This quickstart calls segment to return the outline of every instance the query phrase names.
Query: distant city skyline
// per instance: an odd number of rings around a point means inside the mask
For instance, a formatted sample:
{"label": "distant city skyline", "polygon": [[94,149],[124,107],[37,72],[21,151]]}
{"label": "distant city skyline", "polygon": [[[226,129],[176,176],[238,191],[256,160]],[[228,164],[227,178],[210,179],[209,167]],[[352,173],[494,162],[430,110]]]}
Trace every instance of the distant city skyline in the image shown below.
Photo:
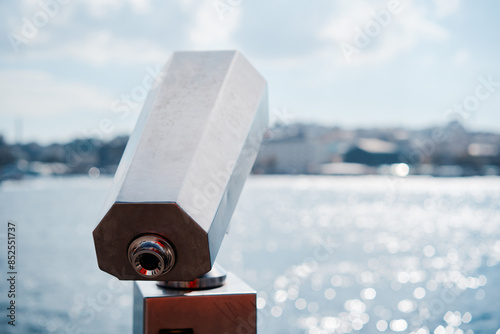
{"label": "distant city skyline", "polygon": [[[422,130],[408,130],[399,128],[367,129],[350,130],[342,128],[300,124],[282,125],[271,129],[266,133],[260,150],[253,167],[254,174],[306,174],[339,175],[365,175],[378,174],[405,177],[409,175],[421,175],[444,176],[500,175],[500,133],[470,133],[457,122],[450,122],[446,126],[429,128]],[[98,177],[102,174],[114,174],[128,141],[128,136],[120,136],[106,142],[92,139],[79,139],[64,143],[42,145],[38,143],[20,144],[7,144],[0,138],[0,180],[18,179],[28,176],[37,176],[87,174],[91,177]]]}
{"label": "distant city skyline", "polygon": [[41,143],[62,142],[78,137],[112,137],[131,133],[152,78],[175,50],[239,49],[269,82],[271,118],[285,123],[302,122],[342,126],[347,128],[397,126],[415,129],[444,124],[457,118],[470,130],[500,131],[500,45],[498,41],[500,2],[489,0],[478,3],[462,0],[388,1],[348,0],[288,3],[282,0],[263,2],[240,0],[183,0],[178,2],[91,0],[4,1],[0,5],[0,106],[0,133],[10,143],[22,138],[23,142],[36,141]]}

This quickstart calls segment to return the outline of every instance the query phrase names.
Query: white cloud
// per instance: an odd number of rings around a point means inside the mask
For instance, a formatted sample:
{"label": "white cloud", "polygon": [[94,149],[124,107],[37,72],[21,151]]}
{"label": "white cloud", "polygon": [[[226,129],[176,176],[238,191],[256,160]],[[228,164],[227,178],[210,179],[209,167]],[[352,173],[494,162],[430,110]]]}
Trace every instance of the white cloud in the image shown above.
{"label": "white cloud", "polygon": [[468,51],[464,50],[459,50],[461,51],[457,51],[453,56],[452,60],[455,65],[458,66],[464,65],[470,58],[470,54]]}
{"label": "white cloud", "polygon": [[319,30],[318,35],[319,39],[347,40],[353,37],[353,29],[358,26],[362,26],[372,19],[371,12],[379,7],[382,2],[378,1],[376,7],[374,2],[370,2],[365,0],[355,0],[351,1],[339,1],[338,6],[335,10],[333,15],[324,28]]}
{"label": "white cloud", "polygon": [[[116,0],[75,0],[59,7],[44,26],[36,28],[36,33],[26,39],[21,18],[26,17],[29,21],[35,12],[44,12],[38,1],[27,1],[20,14],[9,25],[9,30],[23,37],[20,43],[14,47],[19,50],[19,54],[10,48],[3,51],[0,56],[5,61],[17,61],[20,53],[24,60],[30,61],[71,59],[94,65],[100,65],[112,63],[128,64],[133,63],[163,63],[169,54],[156,40],[165,40],[156,36],[146,35],[134,38],[121,34],[119,30],[112,30],[106,27],[90,29],[79,24],[102,18],[114,14],[128,6],[137,14],[149,13],[152,6],[150,0],[130,0],[126,1]],[[180,4],[181,10],[176,5],[163,3],[156,6],[157,10],[178,10],[179,23],[165,21],[165,27],[179,26],[179,31],[169,31],[169,34],[183,33],[183,38],[174,44],[193,49],[222,49],[235,48],[233,35],[240,25],[241,9],[238,1],[213,0],[203,1],[183,0]],[[223,11],[215,4],[224,4]],[[75,35],[66,32],[68,26]],[[173,47],[174,45],[163,44]]]}
{"label": "white cloud", "polygon": [[[123,1],[117,0],[79,0],[61,1],[61,4],[57,1],[39,0],[21,0],[19,3],[21,7],[23,13],[22,14],[28,17],[30,17],[37,12],[45,9],[45,4],[49,5],[50,8],[59,7],[59,8],[77,5],[84,5],[88,12],[94,17],[102,17],[108,14],[121,8],[123,4]],[[129,0],[130,2],[134,2],[134,0]]]}
{"label": "white cloud", "polygon": [[[128,5],[135,13],[140,14],[149,13],[151,10],[151,0],[130,0],[126,1],[120,0],[75,0],[62,2],[60,3],[55,0],[51,1],[45,0],[23,0],[19,2],[23,15],[29,18],[36,12],[49,10],[50,11],[54,11],[58,16],[60,13],[62,8],[75,7],[83,6],[86,11],[94,18],[101,18],[112,14]],[[82,14],[79,11],[73,14]]]}
{"label": "white cloud", "polygon": [[108,31],[91,32],[82,40],[62,44],[57,44],[52,47],[26,47],[24,50],[25,57],[30,60],[57,59],[75,59],[87,63],[95,65],[102,65],[112,63],[128,64],[133,63],[163,63],[168,56],[168,52],[158,46],[157,44],[145,39],[124,39],[113,35]]}
{"label": "white cloud", "polygon": [[178,0],[178,2],[183,9],[186,10],[191,8],[193,3],[193,0]]}
{"label": "white cloud", "polygon": [[[85,5],[92,16],[97,18],[104,17],[113,13],[122,8],[127,2],[120,0],[80,0],[81,4]],[[151,0],[128,0],[128,4],[130,5],[134,12],[138,14],[143,14],[151,12]]]}
{"label": "white cloud", "polygon": [[[6,60],[16,60],[19,51],[28,60],[38,59],[57,58],[68,55],[84,60],[88,59],[93,63],[100,63],[112,60],[112,54],[125,51],[121,57],[125,62],[133,58],[139,59],[144,57],[148,60],[158,56],[157,47],[148,42],[126,39],[127,43],[122,39],[113,37],[110,30],[89,33],[89,26],[82,26],[81,24],[112,13],[122,8],[127,3],[119,0],[90,0],[84,1],[78,0],[60,4],[56,1],[29,1],[21,2],[20,12],[15,15],[10,15],[7,24],[8,31],[7,35],[12,48],[4,51],[2,57]],[[147,13],[151,8],[149,0],[127,0],[133,12],[137,14]],[[142,54],[140,48],[144,48]]]}
{"label": "white cloud", "polygon": [[121,8],[123,3],[119,0],[86,0],[81,3],[86,4],[89,11],[92,16],[97,18],[102,17],[108,14]]}
{"label": "white cloud", "polygon": [[434,53],[426,53],[425,56],[424,54],[420,60],[421,65],[424,67],[429,67],[435,65],[438,59],[437,58]]}
{"label": "white cloud", "polygon": [[442,18],[454,13],[459,9],[461,4],[461,0],[434,0],[435,10],[435,14],[438,18]]}
{"label": "white cloud", "polygon": [[222,2],[227,6],[222,9],[216,6],[222,1],[204,1],[196,8],[192,6],[192,10],[196,10],[191,28],[188,32],[188,37],[192,45],[196,48],[232,48],[232,36],[239,26],[241,13],[239,6],[233,7],[229,6],[226,2]]}
{"label": "white cloud", "polygon": [[97,88],[80,83],[63,81],[57,80],[47,72],[39,71],[17,70],[4,70],[0,72],[2,79],[0,82],[0,101],[2,116],[24,116],[28,117],[35,116],[39,117],[48,116],[53,117],[59,115],[80,111],[91,112],[99,112],[110,108],[113,98],[109,95],[98,90]]}
{"label": "white cloud", "polygon": [[[324,28],[319,31],[318,38],[330,44],[325,44],[327,49],[338,48],[342,45],[349,45],[356,48],[351,59],[353,65],[378,64],[392,59],[418,45],[421,41],[429,39],[434,40],[443,40],[449,35],[444,28],[429,19],[427,9],[420,6],[414,1],[401,2],[402,10],[401,14],[391,14],[390,23],[381,28],[379,33],[372,37],[368,36],[369,41],[366,46],[361,48],[356,45],[357,31],[361,30],[366,36],[370,24],[377,24],[377,18],[373,15],[386,6],[388,2],[377,2],[378,7],[366,0],[357,0],[350,2],[342,2],[343,6],[335,14]],[[349,63],[344,59],[340,59],[345,64]]]}
{"label": "white cloud", "polygon": [[148,0],[129,0],[132,6],[132,7],[136,13],[144,14],[146,13],[150,13],[152,8],[151,7],[151,2]]}
{"label": "white cloud", "polygon": [[31,12],[32,11],[38,10],[40,6],[40,4],[38,0],[22,0],[18,3],[22,6],[23,10]]}

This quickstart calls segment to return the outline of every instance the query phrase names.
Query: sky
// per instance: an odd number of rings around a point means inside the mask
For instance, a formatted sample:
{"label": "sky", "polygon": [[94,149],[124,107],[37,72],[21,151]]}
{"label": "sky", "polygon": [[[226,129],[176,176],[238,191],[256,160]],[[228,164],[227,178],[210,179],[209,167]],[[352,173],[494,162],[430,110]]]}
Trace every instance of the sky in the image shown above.
{"label": "sky", "polygon": [[132,132],[151,80],[174,52],[180,50],[240,50],[268,81],[271,120],[283,123],[305,122],[346,127],[405,127],[414,129],[443,124],[458,119],[471,131],[500,131],[500,2],[495,0],[472,1],[460,0],[320,0],[316,1],[197,0],[162,1],[158,0],[5,0],[0,3],[0,133],[9,142],[62,142],[75,138],[108,138]]}

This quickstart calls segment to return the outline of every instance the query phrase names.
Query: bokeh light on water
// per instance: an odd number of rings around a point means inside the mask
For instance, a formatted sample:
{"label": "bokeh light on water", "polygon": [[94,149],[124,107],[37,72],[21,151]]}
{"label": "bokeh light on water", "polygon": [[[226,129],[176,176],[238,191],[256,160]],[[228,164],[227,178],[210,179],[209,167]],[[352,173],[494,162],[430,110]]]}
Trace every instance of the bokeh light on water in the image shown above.
{"label": "bokeh light on water", "polygon": [[[500,178],[472,178],[450,179],[383,177],[318,177],[266,176],[249,178],[243,192],[227,236],[219,253],[219,262],[227,269],[236,273],[259,292],[257,300],[259,333],[425,333],[448,334],[496,333],[500,327]],[[73,325],[83,333],[131,332],[131,283],[120,283],[97,269],[91,234],[111,181],[107,178],[80,178],[38,179],[19,182],[6,182],[0,185],[0,220],[16,219],[20,226],[19,240],[20,258],[19,332],[42,333],[62,332]],[[46,270],[39,270],[42,262]]]}
{"label": "bokeh light on water", "polygon": [[[385,332],[422,333],[495,333],[500,326],[500,290],[494,282],[499,280],[500,244],[500,180],[496,178],[456,179],[368,177],[354,178],[291,177],[263,177],[253,179],[241,199],[242,203],[235,215],[231,231],[221,251],[221,262],[242,276],[259,291],[259,320],[263,333],[380,333]],[[277,244],[270,250],[266,246],[273,242]]]}

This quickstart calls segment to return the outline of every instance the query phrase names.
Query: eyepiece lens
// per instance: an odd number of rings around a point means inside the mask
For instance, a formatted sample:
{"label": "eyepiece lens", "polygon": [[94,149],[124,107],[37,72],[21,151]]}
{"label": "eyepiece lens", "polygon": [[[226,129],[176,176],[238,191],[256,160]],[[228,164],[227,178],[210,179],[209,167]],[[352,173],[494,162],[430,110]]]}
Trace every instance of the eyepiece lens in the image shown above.
{"label": "eyepiece lens", "polygon": [[157,235],[144,235],[134,240],[129,246],[128,253],[130,263],[138,274],[144,277],[151,278],[157,277],[169,272],[173,267],[175,263],[175,255],[172,246],[163,238]]}
{"label": "eyepiece lens", "polygon": [[154,270],[160,267],[160,262],[157,257],[152,254],[147,253],[145,254],[141,254],[139,257],[139,261],[142,267],[147,270]]}

